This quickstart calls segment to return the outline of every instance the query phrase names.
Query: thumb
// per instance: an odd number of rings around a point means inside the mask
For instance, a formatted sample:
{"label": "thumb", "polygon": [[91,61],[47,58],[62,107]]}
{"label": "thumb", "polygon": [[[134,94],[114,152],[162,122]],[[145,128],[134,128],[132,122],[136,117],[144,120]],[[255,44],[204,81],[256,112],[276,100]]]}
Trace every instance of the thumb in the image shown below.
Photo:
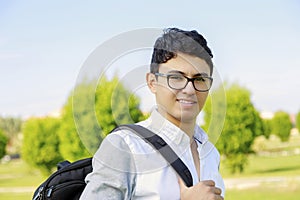
{"label": "thumb", "polygon": [[183,180],[180,178],[178,178],[179,188],[180,186],[180,192],[181,192],[187,189],[188,188],[185,184]]}

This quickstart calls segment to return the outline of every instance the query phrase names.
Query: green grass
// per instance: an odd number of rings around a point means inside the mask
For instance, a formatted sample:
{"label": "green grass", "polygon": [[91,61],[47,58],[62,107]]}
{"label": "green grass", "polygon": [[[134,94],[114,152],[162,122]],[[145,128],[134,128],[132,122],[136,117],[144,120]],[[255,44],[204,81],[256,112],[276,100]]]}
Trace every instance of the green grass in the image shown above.
{"label": "green grass", "polygon": [[[16,199],[20,200],[31,199],[34,191],[41,182],[47,177],[43,177],[39,171],[31,168],[21,160],[14,160],[4,164],[0,164],[0,189],[3,189],[0,193],[0,199],[4,199],[9,200]],[[296,155],[298,156],[274,157],[250,156],[249,163],[246,168],[244,173],[231,175],[225,165],[221,165],[221,172],[224,178],[244,178],[263,177],[286,176],[291,177],[296,176],[300,176],[300,155]],[[284,186],[279,184],[269,185],[264,185],[259,187],[241,190],[231,189],[226,191],[226,200],[241,200],[239,199],[248,200],[258,200],[262,199],[283,200],[288,199],[290,200],[299,199],[300,189],[300,182],[291,182]],[[4,188],[14,188],[14,187],[18,188],[25,187],[31,187],[32,191],[16,192],[5,192]]]}
{"label": "green grass", "polygon": [[[274,157],[254,156],[253,155],[249,157],[249,162],[245,169],[243,173],[230,174],[229,169],[221,165],[221,173],[224,178],[236,178],[275,177],[287,177],[292,178],[296,176],[300,176],[300,155]],[[233,200],[241,200],[239,199],[248,200],[270,200],[298,200],[300,192],[300,181],[294,180],[284,185],[287,183],[265,183],[259,187],[244,189],[234,189],[226,190],[226,199]]]}
{"label": "green grass", "polygon": [[290,189],[274,189],[268,188],[270,189],[262,188],[253,188],[255,189],[237,190],[228,190],[226,193],[226,200],[299,200],[300,188],[292,190]]}
{"label": "green grass", "polygon": [[44,178],[38,170],[33,169],[21,160],[14,160],[7,163],[0,164],[0,187],[21,187],[19,186],[27,187],[37,185],[41,183]]}
{"label": "green grass", "polygon": [[[11,188],[19,188],[26,187],[26,191],[13,192],[0,192],[0,199],[11,200],[17,200],[15,199],[22,200],[27,200],[32,198],[35,188],[45,179],[38,170],[30,168],[24,161],[20,160],[14,160],[7,163],[4,163],[0,164],[0,188],[5,191],[5,187],[9,190]],[[32,191],[28,191],[28,188],[33,188]]]}
{"label": "green grass", "polygon": [[32,194],[30,193],[0,193],[0,199],[11,200],[28,200],[32,199]]}
{"label": "green grass", "polygon": [[278,136],[272,135],[267,139],[263,136],[258,136],[255,140],[253,145],[254,149],[252,150],[269,153],[282,153],[283,151],[290,152],[295,152],[296,149],[300,150],[300,134],[292,134],[294,135],[290,135],[289,140],[284,142],[282,142],[280,138]]}
{"label": "green grass", "polygon": [[249,157],[249,161],[243,173],[241,173],[231,174],[229,169],[222,163],[221,164],[221,170],[220,168],[221,173],[224,178],[250,177],[259,176],[257,177],[274,176],[293,176],[297,175],[300,176],[300,155],[286,156],[273,157],[257,156],[253,156],[253,155]]}

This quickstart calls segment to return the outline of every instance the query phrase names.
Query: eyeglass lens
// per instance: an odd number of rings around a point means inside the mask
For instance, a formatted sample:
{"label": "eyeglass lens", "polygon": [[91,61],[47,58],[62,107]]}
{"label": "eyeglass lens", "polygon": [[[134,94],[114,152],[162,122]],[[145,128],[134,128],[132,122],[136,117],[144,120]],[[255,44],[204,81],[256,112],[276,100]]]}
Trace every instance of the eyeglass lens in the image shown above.
{"label": "eyeglass lens", "polygon": [[181,89],[185,88],[189,81],[193,81],[192,82],[196,90],[202,91],[206,91],[210,89],[211,85],[211,79],[208,77],[203,77],[201,76],[192,78],[188,78],[182,75],[169,75],[168,78],[168,83],[171,88],[176,89]]}

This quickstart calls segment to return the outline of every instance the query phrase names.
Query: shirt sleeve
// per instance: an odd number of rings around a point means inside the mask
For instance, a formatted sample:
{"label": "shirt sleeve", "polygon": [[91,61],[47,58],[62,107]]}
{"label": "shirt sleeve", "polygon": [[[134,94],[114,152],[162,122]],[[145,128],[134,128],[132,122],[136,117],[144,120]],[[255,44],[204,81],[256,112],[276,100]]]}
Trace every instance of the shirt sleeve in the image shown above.
{"label": "shirt sleeve", "polygon": [[121,136],[115,132],[108,135],[103,141],[100,147],[94,155],[92,164],[93,166],[93,170],[85,179],[87,184],[79,200],[94,200],[98,199],[115,200],[124,200],[131,199],[135,188],[135,183],[136,178],[135,167],[133,156],[127,144]]}

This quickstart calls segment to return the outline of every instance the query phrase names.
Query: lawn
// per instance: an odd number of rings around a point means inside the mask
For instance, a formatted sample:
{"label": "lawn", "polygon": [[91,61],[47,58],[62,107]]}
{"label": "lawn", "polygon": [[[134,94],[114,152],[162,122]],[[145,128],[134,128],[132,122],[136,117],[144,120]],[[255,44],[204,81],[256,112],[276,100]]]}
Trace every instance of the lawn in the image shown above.
{"label": "lawn", "polygon": [[[256,187],[243,189],[231,189],[226,191],[226,199],[233,200],[237,200],[241,199],[246,200],[270,200],[268,199],[275,200],[298,200],[300,196],[300,155],[295,155],[291,156],[270,157],[254,156],[249,156],[249,162],[243,173],[239,174],[239,173],[233,175],[229,173],[229,171],[225,165],[221,166],[221,173],[225,179],[232,179],[230,178],[243,179],[247,178],[250,179],[254,179],[256,178],[269,180],[267,178],[276,179],[280,177],[284,177],[292,181],[277,182],[279,181],[269,182],[267,181]],[[298,177],[298,179],[294,180],[294,177]]]}
{"label": "lawn", "polygon": [[32,186],[41,183],[41,180],[44,178],[39,171],[31,168],[21,160],[14,160],[7,163],[0,164],[0,188],[7,187],[20,187],[18,186],[27,187]]}
{"label": "lawn", "polygon": [[[35,188],[45,179],[37,170],[32,169],[21,160],[14,160],[4,164],[0,164],[0,199],[4,199],[9,200],[16,199],[20,200],[31,199]],[[250,156],[249,163],[244,172],[245,173],[232,175],[226,167],[221,165],[221,172],[225,179],[234,178],[243,178],[268,177],[291,177],[300,176],[300,155],[295,156],[266,157],[254,156]],[[239,199],[248,200],[258,200],[262,199],[283,200],[288,199],[290,200],[299,199],[300,189],[299,179],[298,182],[293,181],[284,185],[277,185],[279,184],[271,185],[269,184],[257,187],[244,189],[232,189],[226,191],[226,200],[241,200]]]}
{"label": "lawn", "polygon": [[32,169],[26,164],[21,160],[14,160],[7,163],[0,164],[0,199],[11,200],[26,200],[31,199],[35,188],[45,179],[38,170]]}
{"label": "lawn", "polygon": [[11,200],[28,200],[32,199],[32,194],[27,192],[25,193],[0,193],[0,199]]}
{"label": "lawn", "polygon": [[268,189],[262,188],[258,188],[242,190],[229,190],[226,194],[226,200],[299,200],[300,193],[300,189],[298,186],[298,189],[275,189],[275,190],[270,188]]}
{"label": "lawn", "polygon": [[238,173],[232,175],[229,170],[222,162],[221,165],[221,170],[220,168],[221,173],[224,178],[230,178],[247,177],[251,177],[258,176],[256,177],[279,176],[293,176],[297,175],[300,176],[300,155],[284,156],[271,157],[261,156],[257,156],[251,155],[253,156],[249,156],[249,162],[244,171],[242,174]]}

